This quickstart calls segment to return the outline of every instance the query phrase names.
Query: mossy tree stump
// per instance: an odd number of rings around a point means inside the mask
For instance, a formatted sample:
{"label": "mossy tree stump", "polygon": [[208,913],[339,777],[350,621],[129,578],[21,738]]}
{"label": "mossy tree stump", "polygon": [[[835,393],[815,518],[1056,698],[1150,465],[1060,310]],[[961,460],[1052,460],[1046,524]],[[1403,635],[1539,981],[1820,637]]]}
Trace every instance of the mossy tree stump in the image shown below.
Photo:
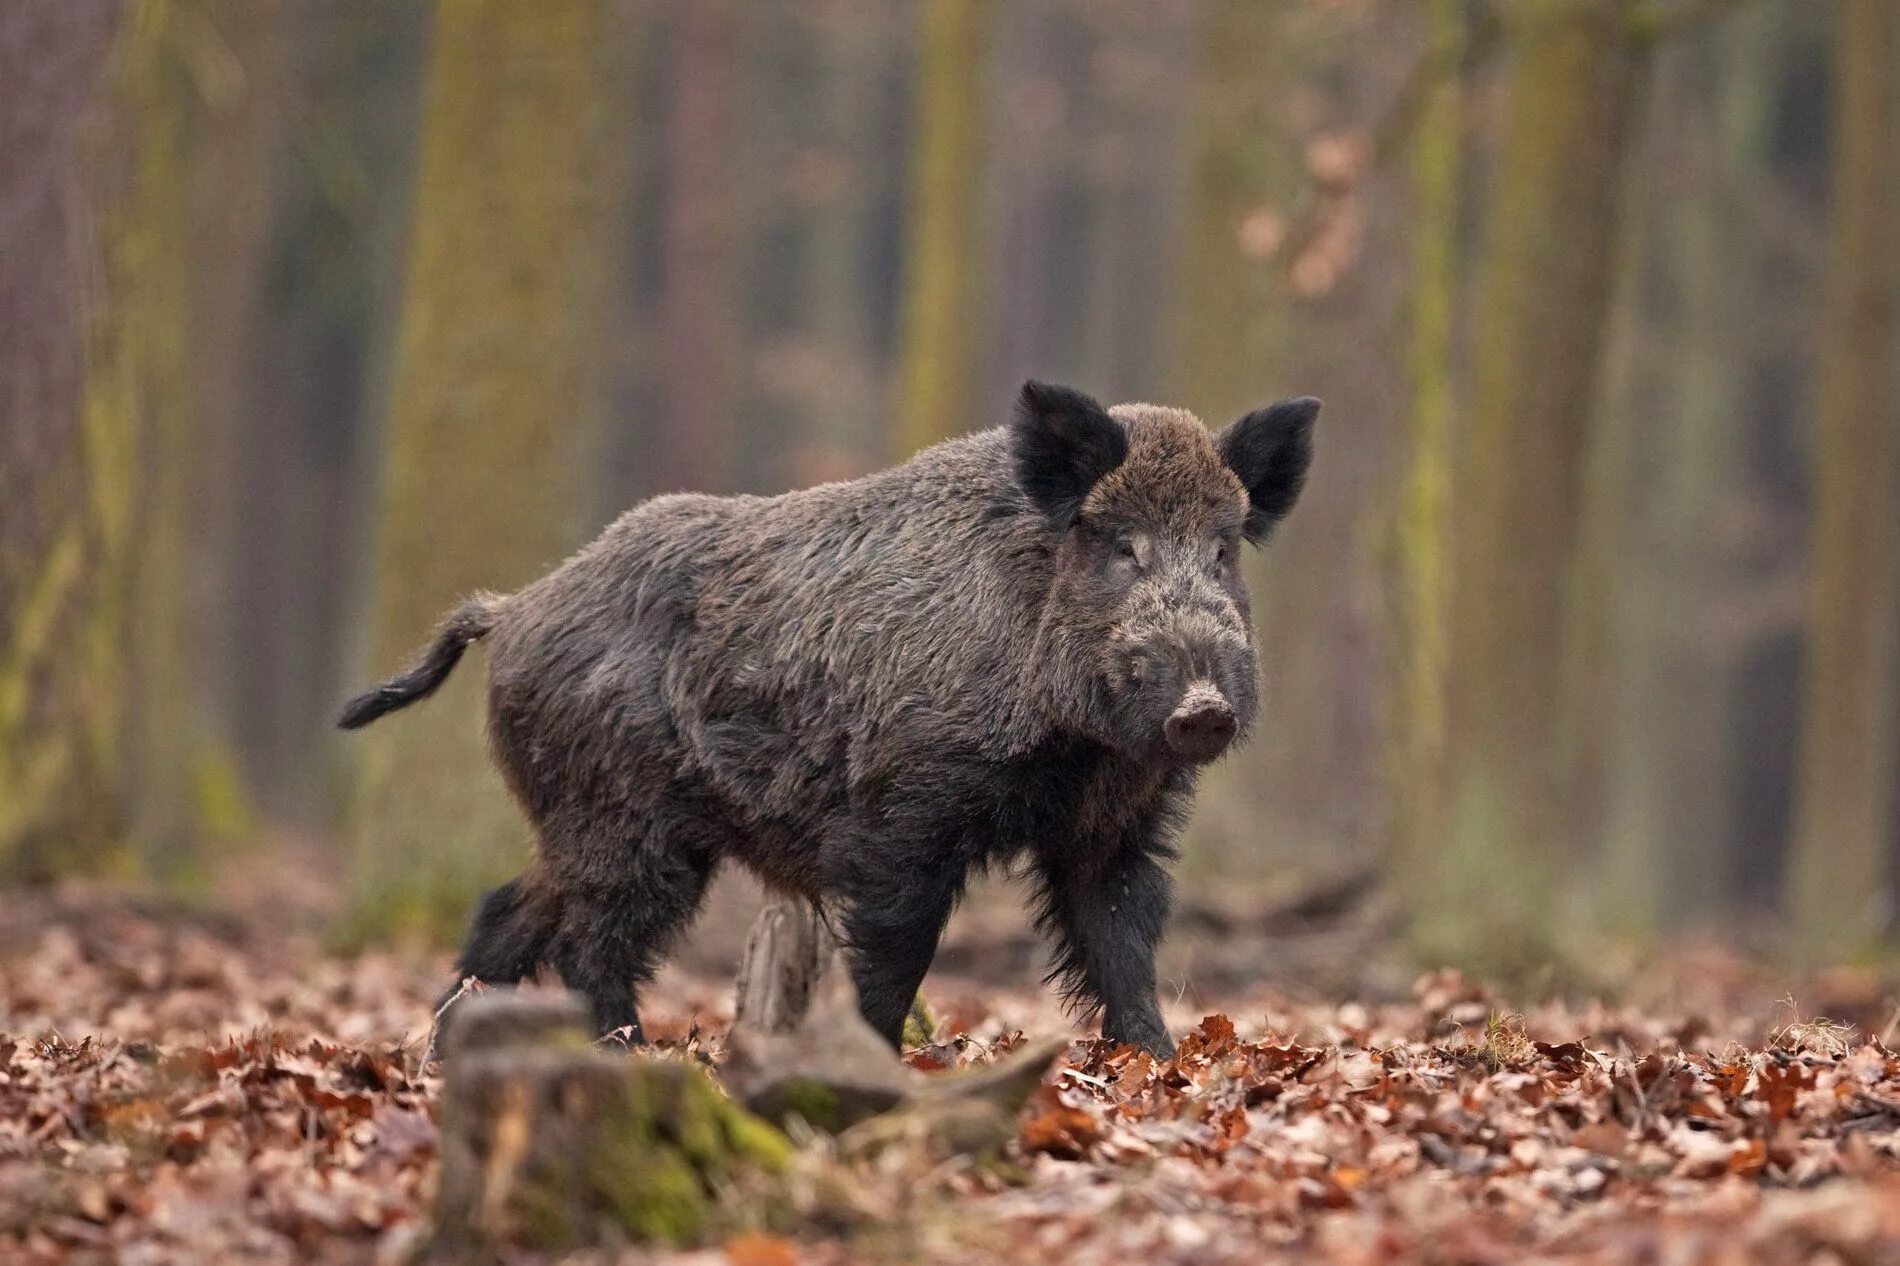
{"label": "mossy tree stump", "polygon": [[592,1044],[585,1010],[577,998],[494,991],[465,999],[449,1010],[440,1039],[445,1075],[441,1112],[441,1173],[431,1253],[440,1260],[492,1260],[513,1249],[552,1252],[619,1243],[700,1244],[745,1227],[784,1221],[793,1212],[783,1176],[794,1156],[790,1141],[767,1121],[794,1118],[836,1133],[844,1156],[867,1155],[900,1145],[934,1159],[995,1156],[1014,1137],[1017,1112],[1067,1045],[1065,1037],[1033,1043],[991,1066],[958,1075],[927,1077],[913,1070],[861,1019],[851,978],[821,919],[806,906],[765,921],[748,952],[740,1011],[723,1077],[740,1103],[727,1098],[700,1069],[684,1062],[613,1054]]}
{"label": "mossy tree stump", "polygon": [[791,1146],[777,1131],[728,1100],[698,1068],[669,1060],[627,1059],[594,1048],[588,1040],[585,1013],[577,1001],[497,992],[465,1000],[444,1037],[445,1082],[441,1118],[442,1166],[433,1251],[452,1260],[493,1255],[511,1247],[556,1251],[616,1242],[691,1244],[770,1219],[782,1204],[777,1178],[791,1159]]}

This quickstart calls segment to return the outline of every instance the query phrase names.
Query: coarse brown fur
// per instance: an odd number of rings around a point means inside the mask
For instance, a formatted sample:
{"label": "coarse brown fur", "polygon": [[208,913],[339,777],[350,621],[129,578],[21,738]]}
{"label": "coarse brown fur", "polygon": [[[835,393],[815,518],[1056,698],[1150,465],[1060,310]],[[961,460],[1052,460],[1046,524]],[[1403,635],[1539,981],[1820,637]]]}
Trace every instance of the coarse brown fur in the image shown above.
{"label": "coarse brown fur", "polygon": [[837,913],[868,1021],[893,1040],[969,874],[1022,859],[1038,885],[1042,921],[1057,942],[1056,973],[1072,996],[1102,1010],[1107,1035],[1171,1050],[1156,1004],[1153,955],[1169,905],[1165,862],[1200,766],[1251,724],[1257,710],[1257,672],[1238,540],[1261,540],[1294,501],[1310,459],[1315,400],[1291,400],[1247,416],[1216,438],[1188,412],[1138,404],[1106,410],[1082,393],[1029,383],[1012,424],[943,443],[890,470],[774,497],[663,496],[632,509],[560,568],[511,596],[465,603],[412,672],[351,702],[343,718],[352,727],[428,694],[474,637],[489,639],[491,740],[498,765],[537,831],[537,855],[525,875],[486,897],[462,955],[464,973],[513,982],[547,961],[592,1000],[598,1025],[640,1036],[634,995],[697,909],[714,868],[729,858]]}

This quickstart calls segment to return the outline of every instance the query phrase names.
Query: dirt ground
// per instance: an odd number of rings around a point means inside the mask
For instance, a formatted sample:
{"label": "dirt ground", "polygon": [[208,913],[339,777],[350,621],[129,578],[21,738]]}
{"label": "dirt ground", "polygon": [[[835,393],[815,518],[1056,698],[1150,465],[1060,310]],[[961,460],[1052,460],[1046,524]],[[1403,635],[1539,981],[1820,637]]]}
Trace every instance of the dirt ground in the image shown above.
{"label": "dirt ground", "polygon": [[[1790,982],[1728,954],[1684,948],[1644,965],[1616,1003],[1503,998],[1451,972],[1405,975],[1369,950],[1356,973],[1338,963],[1352,936],[1301,926],[1297,908],[1273,928],[1190,927],[1164,967],[1181,1054],[1167,1064],[1090,1038],[1085,1027],[1026,1112],[1002,1164],[930,1163],[901,1151],[849,1165],[808,1140],[810,1159],[851,1190],[850,1208],[684,1252],[631,1248],[589,1260],[767,1263],[868,1261],[1429,1262],[1900,1262],[1900,1058],[1891,1053],[1897,993],[1877,973],[1845,970]],[[0,1262],[407,1261],[423,1239],[435,1177],[437,1072],[421,1062],[432,999],[449,977],[446,959],[430,954],[329,954],[311,921],[259,903],[247,917],[206,917],[96,889],[0,894]],[[1017,1038],[1074,1028],[1035,976],[1035,951],[1004,892],[976,896],[926,989],[939,1029],[910,1059],[925,1069],[985,1062]],[[719,1067],[730,1010],[730,963],[749,914],[741,891],[648,994],[649,1028],[667,1055]]]}

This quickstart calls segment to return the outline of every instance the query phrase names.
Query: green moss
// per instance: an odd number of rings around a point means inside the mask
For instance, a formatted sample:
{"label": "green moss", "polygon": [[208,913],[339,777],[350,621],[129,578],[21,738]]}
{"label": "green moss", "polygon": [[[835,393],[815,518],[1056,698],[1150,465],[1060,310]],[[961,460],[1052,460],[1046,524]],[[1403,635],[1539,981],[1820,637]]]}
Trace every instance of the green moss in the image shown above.
{"label": "green moss", "polygon": [[905,1021],[901,1039],[904,1046],[917,1047],[928,1045],[933,1039],[938,1021],[920,992],[914,999]]}
{"label": "green moss", "polygon": [[781,1087],[780,1096],[784,1114],[801,1118],[816,1128],[834,1134],[843,1127],[841,1108],[837,1095],[832,1089],[814,1080],[800,1078],[788,1081]]}
{"label": "green moss", "polygon": [[728,1146],[734,1154],[744,1158],[753,1165],[775,1173],[784,1171],[790,1164],[794,1151],[788,1139],[768,1123],[733,1107],[726,1115],[723,1122]]}
{"label": "green moss", "polygon": [[[710,1212],[708,1193],[702,1173],[683,1152],[657,1145],[654,1136],[635,1127],[611,1133],[587,1160],[589,1184],[602,1196],[604,1207],[618,1227],[636,1241],[685,1245],[698,1239],[706,1228]],[[541,1241],[555,1248],[571,1241]]]}
{"label": "green moss", "polygon": [[[625,1234],[636,1241],[683,1245],[700,1242],[713,1234],[768,1220],[779,1202],[761,1178],[783,1172],[793,1153],[785,1137],[726,1098],[703,1072],[677,1063],[646,1060],[629,1065],[626,1094],[614,1112],[619,1119],[602,1131],[578,1178],[594,1194],[596,1206]],[[538,1242],[551,1247],[573,1242],[566,1235]]]}
{"label": "green moss", "polygon": [[671,1131],[685,1155],[713,1177],[722,1176],[728,1166],[730,1152],[720,1119],[721,1109],[730,1105],[720,1098],[703,1077],[681,1077],[676,1091]]}

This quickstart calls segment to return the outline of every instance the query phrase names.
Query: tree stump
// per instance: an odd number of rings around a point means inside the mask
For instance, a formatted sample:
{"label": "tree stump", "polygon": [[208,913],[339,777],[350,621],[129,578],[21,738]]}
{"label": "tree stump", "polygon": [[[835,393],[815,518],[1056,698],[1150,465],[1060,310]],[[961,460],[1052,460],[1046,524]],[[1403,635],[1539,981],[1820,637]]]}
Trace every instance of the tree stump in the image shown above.
{"label": "tree stump", "polygon": [[[748,1109],[772,1122],[795,1116],[820,1129],[834,1133],[900,1104],[915,1088],[919,1075],[906,1067],[885,1040],[862,1019],[853,982],[834,943],[814,973],[791,984],[782,959],[764,958],[766,983],[750,1008],[742,1001],[728,1043],[724,1079]],[[767,929],[762,941],[769,956],[784,944],[778,937],[782,925],[770,925],[763,916],[754,933]],[[785,1003],[799,993],[804,995],[795,1015]],[[747,1018],[762,1015],[778,1022],[776,1029]],[[793,963],[800,973],[810,970],[802,959]],[[802,955],[807,945],[801,941],[793,947]]]}
{"label": "tree stump", "polygon": [[855,986],[830,928],[808,902],[793,898],[769,904],[755,922],[746,945],[723,1079],[749,1110],[774,1123],[796,1118],[840,1137],[847,1151],[872,1151],[905,1141],[934,1157],[993,1153],[1013,1136],[1015,1116],[1068,1042],[1059,1038],[1033,1043],[991,1067],[963,1074],[928,1077],[908,1067],[861,1016]]}
{"label": "tree stump", "polygon": [[748,934],[737,980],[735,1026],[757,1033],[776,1034],[792,1032],[802,1022],[810,1006],[814,990],[839,947],[819,908],[801,898],[790,897],[768,903],[761,911]]}
{"label": "tree stump", "polygon": [[591,1046],[584,1009],[573,997],[546,999],[497,990],[460,1003],[444,1039],[444,1087],[441,1112],[441,1175],[432,1251],[453,1260],[492,1257],[511,1247],[560,1252],[596,1244],[635,1243],[691,1244],[771,1219],[782,1205],[777,1176],[791,1160],[791,1146],[776,1130],[727,1099],[699,1069],[680,1062],[611,1055]]}

